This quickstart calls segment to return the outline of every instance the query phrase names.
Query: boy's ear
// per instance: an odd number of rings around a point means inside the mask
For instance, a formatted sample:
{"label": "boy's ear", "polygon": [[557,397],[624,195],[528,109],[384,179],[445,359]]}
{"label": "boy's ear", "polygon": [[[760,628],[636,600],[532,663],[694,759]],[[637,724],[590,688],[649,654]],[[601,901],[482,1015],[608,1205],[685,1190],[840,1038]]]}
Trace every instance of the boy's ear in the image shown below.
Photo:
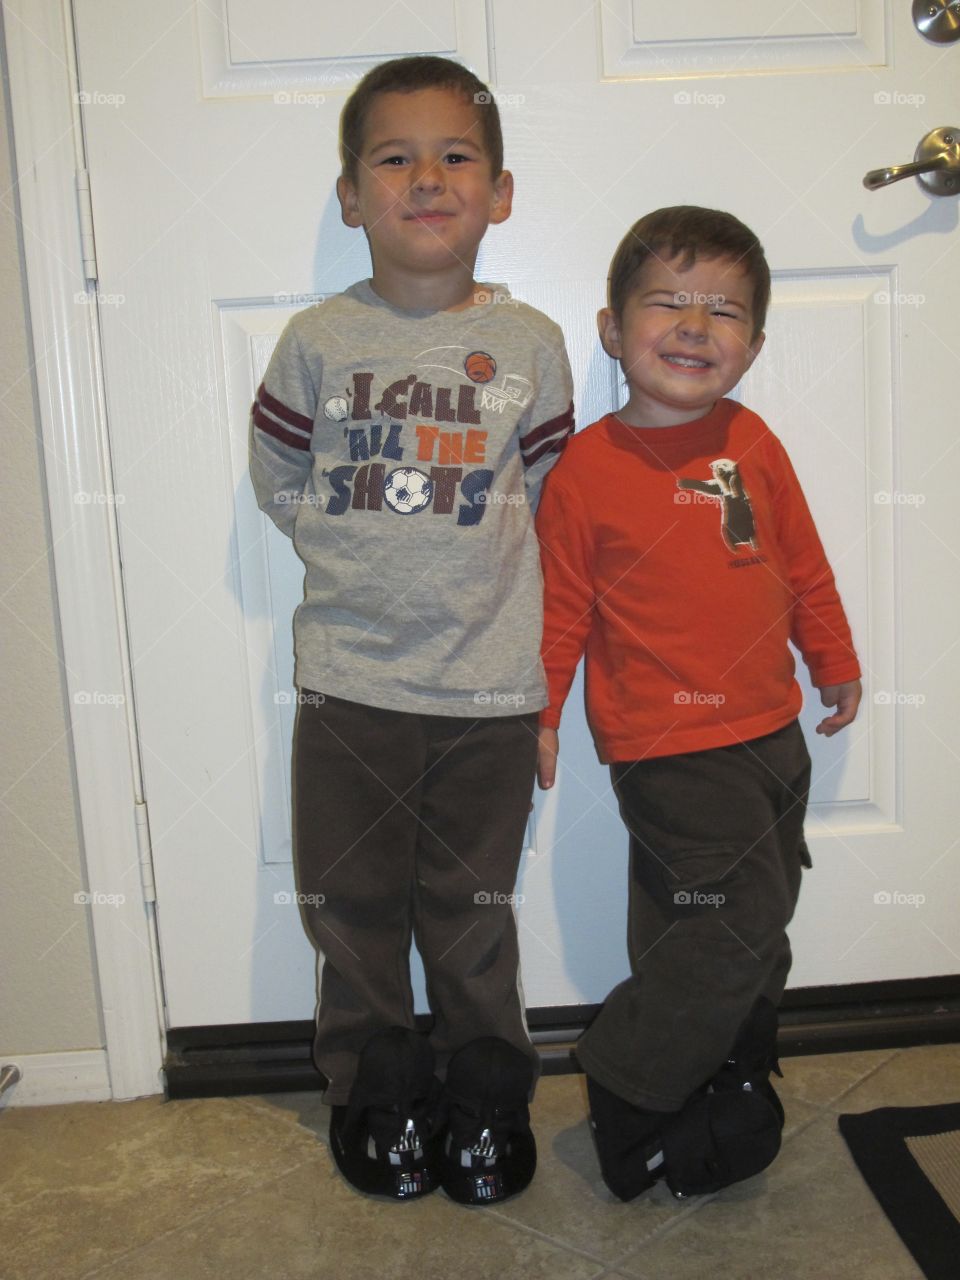
{"label": "boy's ear", "polygon": [[614,311],[610,308],[602,308],[597,315],[597,321],[599,334],[602,345],[607,354],[613,358],[620,359],[622,355],[621,337],[619,324]]}
{"label": "boy's ear", "polygon": [[511,212],[514,187],[513,175],[509,171],[503,170],[493,183],[493,198],[491,207],[490,224],[500,224],[509,217]]}
{"label": "boy's ear", "polygon": [[761,333],[749,344],[751,353],[750,358],[751,365],[759,353],[763,346],[765,341],[765,332],[761,330]]}
{"label": "boy's ear", "polygon": [[356,187],[344,174],[338,178],[336,185],[337,196],[340,204],[342,221],[349,227],[357,228],[362,226],[362,219]]}

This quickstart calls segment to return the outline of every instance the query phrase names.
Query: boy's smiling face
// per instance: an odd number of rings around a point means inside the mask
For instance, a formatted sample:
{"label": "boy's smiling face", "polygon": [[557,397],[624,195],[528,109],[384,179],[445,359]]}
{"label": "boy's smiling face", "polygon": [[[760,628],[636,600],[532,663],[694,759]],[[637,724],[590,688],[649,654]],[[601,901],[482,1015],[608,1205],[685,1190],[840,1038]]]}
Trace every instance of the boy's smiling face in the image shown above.
{"label": "boy's smiling face", "polygon": [[680,425],[703,416],[740,381],[763,345],[764,334],[754,335],[752,309],[753,281],[734,260],[722,257],[699,259],[683,270],[680,259],[659,259],[652,255],[639,269],[619,319],[608,307],[597,315],[601,339],[608,354],[620,360],[631,394],[619,417],[633,426],[662,427]]}
{"label": "boy's smiling face", "polygon": [[374,268],[373,282],[380,295],[401,306],[427,306],[436,291],[436,306],[450,305],[448,294],[469,294],[478,247],[489,224],[503,222],[511,213],[512,177],[506,170],[494,178],[484,143],[478,106],[454,91],[439,87],[410,92],[381,93],[371,104],[365,122],[364,139],[355,182],[343,175],[337,185],[343,220],[348,226],[364,228],[369,238]]}

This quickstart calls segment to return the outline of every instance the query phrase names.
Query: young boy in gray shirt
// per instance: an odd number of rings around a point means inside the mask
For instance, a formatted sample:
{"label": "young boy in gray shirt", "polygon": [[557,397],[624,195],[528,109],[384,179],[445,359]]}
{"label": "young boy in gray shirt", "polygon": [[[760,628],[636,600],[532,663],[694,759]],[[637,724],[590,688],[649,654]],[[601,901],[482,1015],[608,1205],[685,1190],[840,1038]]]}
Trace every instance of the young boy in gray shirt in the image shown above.
{"label": "young boy in gray shirt", "polygon": [[[497,286],[480,286],[472,274],[486,227],[509,217],[512,198],[495,100],[476,76],[446,59],[419,57],[383,63],[362,80],[343,109],[338,195],[345,224],[366,230],[373,262],[373,277],[293,317],[281,336],[252,409],[251,473],[260,506],[292,540],[306,567],[305,596],[295,615],[296,681],[300,694],[293,750],[295,861],[307,929],[319,955],[319,999],[314,1057],[328,1081],[332,1150],[343,1175],[362,1190],[407,1200],[442,1186],[457,1201],[491,1204],[523,1189],[534,1174],[536,1155],[527,1109],[538,1061],[526,1033],[512,897],[537,762],[537,713],[547,702],[539,651],[542,615],[538,546],[531,518],[542,482],[572,431],[571,376],[559,327]],[[416,1033],[409,967],[411,937],[421,953],[434,1025],[428,1039]]]}

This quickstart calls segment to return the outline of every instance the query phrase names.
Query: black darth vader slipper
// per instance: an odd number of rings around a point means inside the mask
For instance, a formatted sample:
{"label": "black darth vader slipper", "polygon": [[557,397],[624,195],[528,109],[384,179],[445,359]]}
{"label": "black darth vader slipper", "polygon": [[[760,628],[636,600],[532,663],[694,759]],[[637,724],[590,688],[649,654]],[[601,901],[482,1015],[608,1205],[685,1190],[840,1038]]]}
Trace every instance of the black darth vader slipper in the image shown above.
{"label": "black darth vader slipper", "polygon": [[351,1185],[363,1192],[403,1200],[418,1198],[438,1188],[439,1136],[434,1130],[440,1087],[433,1074],[434,1058],[428,1042],[414,1031],[397,1026],[375,1033],[359,1056],[357,1074],[346,1106],[333,1106],[330,1124],[330,1147],[339,1170]]}
{"label": "black darth vader slipper", "polygon": [[671,1192],[678,1198],[712,1193],[757,1174],[769,1166],[778,1153],[781,1143],[781,1122],[772,1105],[761,1093],[747,1090],[706,1093],[696,1096],[663,1127],[664,1175]]}
{"label": "black darth vader slipper", "polygon": [[449,1062],[444,1097],[446,1120],[440,1163],[440,1182],[449,1197],[462,1204],[479,1205],[498,1203],[525,1190],[533,1178],[537,1162],[536,1142],[530,1128],[528,1099],[533,1080],[532,1063],[522,1051],[497,1037],[486,1037],[471,1042],[456,1052]]}

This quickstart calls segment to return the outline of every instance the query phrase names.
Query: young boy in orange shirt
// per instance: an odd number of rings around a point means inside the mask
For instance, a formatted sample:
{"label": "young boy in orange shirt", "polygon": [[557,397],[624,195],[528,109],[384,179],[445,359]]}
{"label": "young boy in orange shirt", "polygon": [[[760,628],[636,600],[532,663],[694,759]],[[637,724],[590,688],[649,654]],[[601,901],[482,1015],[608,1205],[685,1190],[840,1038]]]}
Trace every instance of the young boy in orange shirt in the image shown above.
{"label": "young boy in orange shirt", "polygon": [[776,1013],[792,958],[786,934],[808,856],[802,832],[811,765],[797,720],[802,700],[787,640],[796,644],[830,713],[816,730],[830,736],[854,720],[861,694],[859,666],[831,571],[795,474],[781,444],[756,414],[726,398],[763,346],[771,277],[757,236],[730,214],[693,207],[658,210],[637,222],[622,242],[611,265],[609,306],[597,316],[603,348],[620,363],[630,392],[626,405],[574,436],[547,482],[537,521],[545,583],[544,659],[551,701],[540,717],[540,781],[554,785],[561,710],[581,654],[586,654],[587,715],[630,833],[629,945],[631,977],[615,988],[579,1044],[602,1174],[611,1191],[628,1201],[663,1175],[677,1196],[712,1191],[760,1171],[777,1155],[784,1114],[768,1077],[776,1065]]}

